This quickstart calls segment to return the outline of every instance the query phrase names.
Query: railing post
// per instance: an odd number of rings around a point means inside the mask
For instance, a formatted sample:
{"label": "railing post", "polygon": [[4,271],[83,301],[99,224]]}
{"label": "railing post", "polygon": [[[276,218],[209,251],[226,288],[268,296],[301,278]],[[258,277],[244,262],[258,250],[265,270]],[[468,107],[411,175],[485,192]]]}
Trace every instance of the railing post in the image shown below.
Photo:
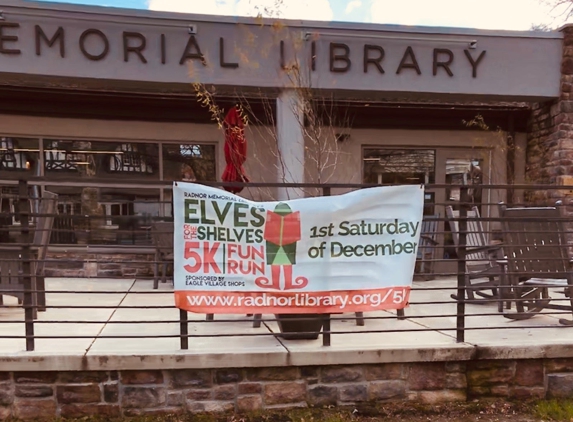
{"label": "railing post", "polygon": [[86,239],[87,237],[87,243],[88,245],[92,245],[93,244],[91,227],[92,227],[91,217],[90,215],[86,215],[87,223],[86,228],[87,234]]}
{"label": "railing post", "polygon": [[19,200],[18,213],[20,222],[21,264],[22,269],[20,274],[24,290],[24,298],[23,303],[25,319],[26,351],[33,351],[35,347],[34,330],[34,318],[37,312],[36,306],[38,301],[34,299],[37,297],[36,286],[31,275],[31,260],[29,220],[30,207],[28,191],[28,185],[26,181],[20,179],[19,184],[19,190],[18,194]]}
{"label": "railing post", "polygon": [[179,310],[180,316],[180,347],[183,351],[188,349],[188,314],[186,310],[181,309]]}
{"label": "railing post", "polygon": [[[331,346],[331,323],[330,314],[322,314],[323,321],[322,332],[323,346]],[[330,186],[322,186],[323,196],[331,196],[331,190]]]}
{"label": "railing post", "polygon": [[468,186],[460,186],[460,205],[458,226],[459,230],[458,262],[457,271],[457,296],[458,300],[457,305],[456,334],[457,342],[465,342],[465,312],[466,290],[470,286],[466,286],[466,250],[467,228],[467,209],[469,201]]}

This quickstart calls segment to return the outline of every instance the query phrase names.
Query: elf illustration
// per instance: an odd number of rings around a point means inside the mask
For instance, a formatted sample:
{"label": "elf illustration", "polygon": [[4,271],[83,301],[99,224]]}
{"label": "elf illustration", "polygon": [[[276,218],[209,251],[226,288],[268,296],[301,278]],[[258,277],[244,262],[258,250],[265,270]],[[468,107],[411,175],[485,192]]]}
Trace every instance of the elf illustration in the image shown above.
{"label": "elf illustration", "polygon": [[[301,238],[301,231],[300,212],[293,212],[288,204],[284,203],[279,203],[273,211],[267,211],[267,215],[264,230],[263,237],[266,242],[266,262],[271,268],[271,280],[260,278],[256,280],[256,284],[260,287],[283,290],[298,289],[305,287],[308,283],[307,279],[303,277],[298,277],[293,283],[293,275],[292,266],[296,264],[296,251],[297,243]],[[284,288],[281,289],[280,276],[281,268],[283,269],[284,277]]]}

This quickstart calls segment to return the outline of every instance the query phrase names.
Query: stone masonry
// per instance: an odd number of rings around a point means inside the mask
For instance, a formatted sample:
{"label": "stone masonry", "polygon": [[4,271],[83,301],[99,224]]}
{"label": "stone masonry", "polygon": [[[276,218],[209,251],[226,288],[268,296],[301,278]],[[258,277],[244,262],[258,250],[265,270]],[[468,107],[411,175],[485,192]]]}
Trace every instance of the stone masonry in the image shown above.
{"label": "stone masonry", "polygon": [[153,276],[153,269],[154,253],[89,253],[73,250],[69,252],[48,252],[44,272],[47,277],[84,277],[88,278],[92,277],[129,278],[148,278]]}
{"label": "stone masonry", "polygon": [[561,359],[515,360],[491,360],[460,362],[398,363],[363,365],[230,369],[198,369],[74,372],[0,372],[0,421],[11,417],[24,419],[97,415],[109,417],[145,414],[225,412],[247,412],[263,409],[278,409],[309,406],[352,405],[362,402],[413,401],[429,403],[459,401],[477,398],[502,397],[519,399],[565,397],[573,397],[573,358]]}
{"label": "stone masonry", "polygon": [[[564,38],[563,45],[563,57],[561,67],[561,94],[559,99],[532,105],[532,112],[528,127],[527,161],[526,172],[528,182],[538,184],[565,185],[573,185],[573,26],[568,26],[563,29]],[[542,204],[552,203],[557,199],[565,199],[568,205],[573,201],[573,190],[551,190],[543,192],[529,192],[528,200]]]}

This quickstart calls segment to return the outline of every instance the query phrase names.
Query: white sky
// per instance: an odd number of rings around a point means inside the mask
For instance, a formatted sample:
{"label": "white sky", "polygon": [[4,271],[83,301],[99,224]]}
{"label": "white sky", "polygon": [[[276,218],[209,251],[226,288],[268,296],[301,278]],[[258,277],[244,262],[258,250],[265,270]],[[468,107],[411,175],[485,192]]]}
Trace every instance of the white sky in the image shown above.
{"label": "white sky", "polygon": [[395,1],[381,0],[374,0],[371,5],[372,21],[383,23],[398,23],[406,25],[428,25],[474,27],[486,29],[528,30],[533,24],[546,23],[551,23],[551,8],[541,4],[539,0],[399,0]]}
{"label": "white sky", "polygon": [[547,24],[556,28],[565,22],[561,10],[554,10],[545,3],[556,0],[149,0],[149,9],[156,10],[208,14],[255,16],[259,14],[290,19],[352,21],[412,25],[422,25],[456,27],[470,27],[486,29],[528,30],[534,24]]}
{"label": "white sky", "polygon": [[270,16],[281,17],[285,19],[328,20],[333,20],[333,12],[328,0],[149,0],[149,9],[156,10],[192,13],[225,15],[256,16],[260,13],[264,16]]}

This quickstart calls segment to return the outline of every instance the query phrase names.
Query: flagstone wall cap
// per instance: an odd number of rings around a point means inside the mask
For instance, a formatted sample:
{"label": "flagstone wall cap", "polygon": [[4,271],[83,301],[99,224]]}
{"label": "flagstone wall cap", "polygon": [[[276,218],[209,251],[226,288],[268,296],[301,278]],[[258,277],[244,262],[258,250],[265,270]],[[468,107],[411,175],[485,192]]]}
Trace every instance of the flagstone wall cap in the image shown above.
{"label": "flagstone wall cap", "polygon": [[286,350],[251,352],[247,351],[233,353],[233,358],[229,359],[228,353],[214,353],[179,350],[169,354],[160,353],[122,354],[97,355],[93,354],[84,355],[80,354],[74,355],[43,354],[34,352],[25,352],[0,356],[0,367],[8,367],[13,371],[79,371],[119,370],[156,369],[206,369],[265,367],[273,367],[351,364],[355,363],[368,364],[395,362],[468,361],[475,356],[475,347],[465,343],[423,347],[407,347],[380,349],[376,348],[357,350],[353,348],[340,349],[333,347],[326,350],[320,346],[313,350],[296,350],[290,352]]}
{"label": "flagstone wall cap", "polygon": [[471,361],[476,360],[535,359],[568,358],[573,357],[573,348],[571,343],[564,342],[552,344],[533,344],[529,343],[504,345],[476,345],[465,343],[457,343],[423,347],[403,347],[380,349],[325,348],[318,347],[314,350],[305,348],[290,350],[235,353],[230,360],[228,353],[203,353],[181,350],[170,353],[112,354],[106,355],[86,354],[44,354],[37,352],[25,352],[0,355],[0,367],[8,368],[12,371],[77,371],[136,370],[144,367],[148,369],[205,369],[263,367],[310,366],[331,365],[424,362]]}
{"label": "flagstone wall cap", "polygon": [[431,35],[462,35],[492,37],[543,38],[563,38],[562,31],[524,31],[502,30],[487,30],[472,28],[444,27],[416,26],[409,26],[393,24],[360,23],[329,21],[312,21],[230,16],[207,15],[157,11],[142,9],[132,9],[102,6],[67,4],[51,2],[46,2],[14,0],[4,0],[1,7],[5,14],[9,14],[11,8],[17,8],[32,14],[54,16],[54,13],[63,13],[99,15],[103,17],[122,17],[127,20],[134,19],[157,19],[177,21],[188,23],[203,22],[229,23],[253,25],[259,25],[263,24],[276,25],[277,21],[289,27],[299,27],[309,30],[317,29],[344,30],[360,32],[364,31],[413,33]]}

